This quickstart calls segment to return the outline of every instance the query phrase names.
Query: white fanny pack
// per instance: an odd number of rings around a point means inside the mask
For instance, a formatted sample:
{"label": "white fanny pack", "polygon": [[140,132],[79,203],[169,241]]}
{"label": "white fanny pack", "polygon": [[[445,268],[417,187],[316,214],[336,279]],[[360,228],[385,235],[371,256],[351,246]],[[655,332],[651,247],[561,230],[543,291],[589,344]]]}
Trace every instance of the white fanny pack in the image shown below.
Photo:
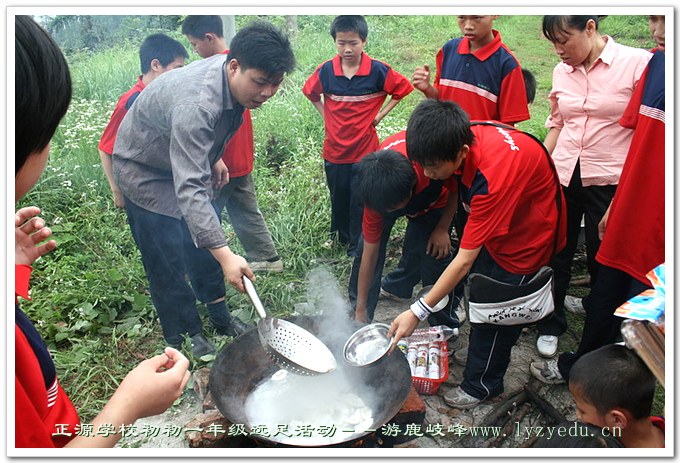
{"label": "white fanny pack", "polygon": [[544,266],[539,271],[527,284],[515,285],[504,283],[478,273],[470,274],[465,287],[465,298],[468,306],[470,323],[482,323],[498,325],[514,325],[535,323],[549,315],[554,311],[554,301],[552,288],[553,282],[553,272],[550,267]]}

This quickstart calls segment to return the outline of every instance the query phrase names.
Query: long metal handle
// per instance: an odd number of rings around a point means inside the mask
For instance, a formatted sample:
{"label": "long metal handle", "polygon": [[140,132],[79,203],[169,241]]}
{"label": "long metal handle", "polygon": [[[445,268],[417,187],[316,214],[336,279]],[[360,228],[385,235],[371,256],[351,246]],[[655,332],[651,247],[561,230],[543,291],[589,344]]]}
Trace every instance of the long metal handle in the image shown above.
{"label": "long metal handle", "polygon": [[251,300],[257,312],[261,319],[265,319],[267,316],[262,303],[257,293],[251,280],[244,275],[242,277],[243,282],[246,292]]}

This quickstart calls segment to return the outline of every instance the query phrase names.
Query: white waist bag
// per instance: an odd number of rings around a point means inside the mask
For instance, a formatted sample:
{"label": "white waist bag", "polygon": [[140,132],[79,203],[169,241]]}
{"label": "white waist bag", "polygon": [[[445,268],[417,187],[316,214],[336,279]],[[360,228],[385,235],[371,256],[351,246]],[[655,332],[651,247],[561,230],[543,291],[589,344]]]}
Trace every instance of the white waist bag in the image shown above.
{"label": "white waist bag", "polygon": [[500,325],[514,325],[535,323],[551,314],[554,310],[554,301],[552,288],[553,282],[553,270],[545,265],[529,282],[519,285],[504,283],[478,273],[470,274],[465,289],[465,298],[468,306],[470,322]]}

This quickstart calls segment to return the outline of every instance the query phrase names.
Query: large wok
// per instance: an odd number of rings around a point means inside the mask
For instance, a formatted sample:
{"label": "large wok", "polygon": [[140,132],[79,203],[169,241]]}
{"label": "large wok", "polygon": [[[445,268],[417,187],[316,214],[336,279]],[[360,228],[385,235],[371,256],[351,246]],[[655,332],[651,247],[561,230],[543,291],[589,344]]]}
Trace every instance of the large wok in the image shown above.
{"label": "large wok", "polygon": [[[245,425],[246,431],[250,432],[256,423],[250,423],[246,415],[245,408],[246,399],[258,384],[278,371],[280,367],[273,363],[262,347],[256,330],[252,329],[237,338],[218,353],[209,377],[209,390],[218,409],[231,423]],[[404,355],[397,351],[371,366],[363,368],[348,366],[361,382],[363,388],[367,387],[376,392],[377,402],[371,405],[374,421],[372,429],[379,429],[397,414],[406,399],[411,387],[411,378],[410,369]],[[342,344],[337,341],[337,333],[333,334],[333,339],[324,339],[324,334],[319,332],[319,317],[291,317],[287,319],[308,330],[326,342],[338,360],[339,365],[345,363],[342,353]],[[333,445],[356,439],[371,432],[368,431],[349,434],[338,431],[335,435],[322,444],[314,443],[309,446]],[[278,444],[308,446],[299,439],[294,442],[285,435],[265,437],[258,435],[257,440]],[[352,322],[352,330],[363,326],[357,322]],[[351,335],[351,332],[340,335],[346,339]]]}

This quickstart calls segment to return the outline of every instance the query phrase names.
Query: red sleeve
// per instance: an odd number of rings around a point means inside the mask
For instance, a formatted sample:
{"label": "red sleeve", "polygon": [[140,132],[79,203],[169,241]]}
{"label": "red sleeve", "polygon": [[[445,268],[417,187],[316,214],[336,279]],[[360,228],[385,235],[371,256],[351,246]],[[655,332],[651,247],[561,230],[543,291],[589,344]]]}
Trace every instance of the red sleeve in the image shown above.
{"label": "red sleeve", "polygon": [[384,228],[383,217],[376,211],[368,207],[364,207],[364,210],[362,226],[363,239],[368,243],[374,244],[379,242]]}
{"label": "red sleeve", "polygon": [[436,56],[436,64],[435,77],[433,82],[433,86],[439,90],[439,85],[441,73],[441,70],[443,66],[443,61],[444,57],[443,52],[443,48],[438,51],[438,52]]}
{"label": "red sleeve", "polygon": [[123,119],[127,112],[124,105],[117,105],[112,114],[109,122],[102,134],[99,144],[98,149],[110,155],[113,153],[114,145],[117,133]]}
{"label": "red sleeve", "polygon": [[388,72],[384,86],[384,90],[395,100],[401,100],[413,91],[414,87],[406,77],[390,68],[389,72]]}
{"label": "red sleeve", "polygon": [[19,327],[15,324],[15,395],[14,399],[15,415],[14,431],[15,435],[15,448],[35,448],[62,447],[74,437],[80,422],[77,412],[62,387],[56,379],[49,392],[46,390],[44,377],[38,361],[26,337]]}
{"label": "red sleeve", "polygon": [[525,85],[520,65],[513,70],[502,80],[499,98],[498,107],[499,120],[504,123],[509,124],[513,124],[530,119],[530,115],[528,105]]}
{"label": "red sleeve", "polygon": [[646,80],[649,67],[646,67],[631,97],[630,101],[619,122],[621,126],[626,128],[635,129],[637,125],[639,114],[639,110],[642,103],[642,99],[645,85],[644,84]]}
{"label": "red sleeve", "polygon": [[321,64],[307,80],[304,85],[302,89],[303,94],[312,102],[316,102],[320,101],[323,90],[319,76],[319,71],[322,65]]}
{"label": "red sleeve", "polygon": [[25,299],[30,300],[29,291],[29,284],[30,276],[32,271],[32,267],[28,265],[15,265],[15,295],[21,297]]}

